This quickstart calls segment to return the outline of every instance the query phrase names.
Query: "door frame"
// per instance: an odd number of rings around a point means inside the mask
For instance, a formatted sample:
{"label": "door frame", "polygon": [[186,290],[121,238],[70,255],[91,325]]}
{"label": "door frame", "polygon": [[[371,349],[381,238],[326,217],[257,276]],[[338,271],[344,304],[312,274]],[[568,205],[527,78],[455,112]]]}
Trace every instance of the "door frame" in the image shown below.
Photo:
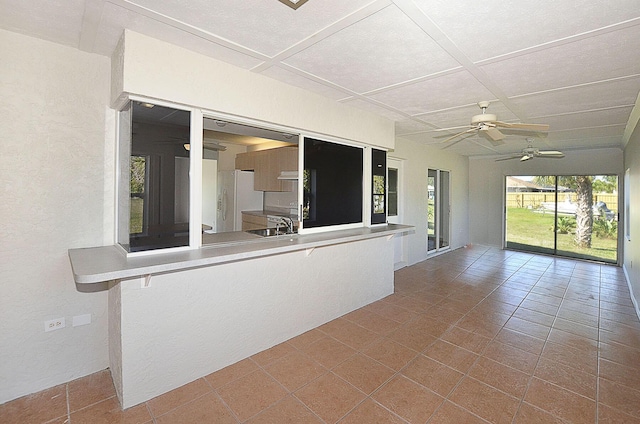
{"label": "door frame", "polygon": [[[434,249],[429,250],[429,244],[428,227],[427,229],[426,250],[427,256],[432,256],[440,254],[451,249],[451,212],[452,172],[448,169],[435,168],[427,167],[427,192],[428,188],[429,171],[435,171],[436,175],[434,189],[434,215],[435,213],[434,227],[435,245]],[[441,173],[446,172],[448,176],[448,183],[446,189],[446,196],[444,200],[446,200],[447,230],[448,241],[446,246],[440,247],[440,242],[439,244],[442,219],[440,211],[441,205],[443,201],[443,194],[441,188]],[[427,203],[428,201],[428,192],[427,193]],[[428,217],[427,219],[427,227],[428,225]]]}
{"label": "door frame", "polygon": [[[403,219],[405,210],[404,179],[404,159],[387,156],[387,199],[388,197],[389,190],[388,183],[388,169],[390,168],[397,169],[398,173],[397,188],[397,202],[398,214],[395,216],[389,216],[387,211],[387,222],[394,224],[401,224]],[[407,237],[403,236],[394,237],[394,270],[400,269],[408,265],[407,250]]]}

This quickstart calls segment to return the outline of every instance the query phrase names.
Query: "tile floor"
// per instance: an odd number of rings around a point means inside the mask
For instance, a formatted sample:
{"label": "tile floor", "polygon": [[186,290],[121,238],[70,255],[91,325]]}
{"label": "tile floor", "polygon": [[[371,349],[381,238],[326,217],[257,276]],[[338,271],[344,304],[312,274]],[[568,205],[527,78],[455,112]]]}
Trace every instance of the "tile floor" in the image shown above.
{"label": "tile floor", "polygon": [[451,252],[396,272],[394,294],[274,347],[126,411],[120,411],[108,370],[0,405],[0,423],[252,423],[551,423],[640,423],[640,323],[633,308],[621,268],[476,246]]}

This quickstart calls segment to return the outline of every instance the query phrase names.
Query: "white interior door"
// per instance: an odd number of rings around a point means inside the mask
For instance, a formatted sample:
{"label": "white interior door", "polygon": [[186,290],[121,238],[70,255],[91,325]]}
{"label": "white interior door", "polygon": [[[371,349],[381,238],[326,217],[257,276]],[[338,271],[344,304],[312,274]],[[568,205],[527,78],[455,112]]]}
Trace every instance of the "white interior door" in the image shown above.
{"label": "white interior door", "polygon": [[[404,206],[403,185],[403,162],[402,160],[389,157],[387,160],[387,195],[388,199],[387,204],[387,219],[389,223],[398,224],[402,223]],[[394,251],[394,269],[396,270],[407,266],[406,251],[406,237],[397,235],[394,239],[395,246]]]}

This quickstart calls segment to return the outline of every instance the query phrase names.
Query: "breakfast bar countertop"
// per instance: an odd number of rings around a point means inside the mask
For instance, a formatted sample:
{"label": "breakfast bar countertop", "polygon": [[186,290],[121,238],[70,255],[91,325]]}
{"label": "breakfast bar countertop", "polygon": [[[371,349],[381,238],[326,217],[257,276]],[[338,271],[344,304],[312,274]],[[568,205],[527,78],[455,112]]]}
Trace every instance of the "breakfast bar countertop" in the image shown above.
{"label": "breakfast bar countertop", "polygon": [[237,240],[221,243],[204,245],[200,248],[177,250],[169,252],[127,256],[121,247],[114,245],[87,248],[69,249],[68,253],[72,268],[74,279],[77,284],[86,284],[101,283],[114,280],[133,278],[157,274],[211,266],[227,263],[304,250],[311,254],[314,248],[352,242],[374,238],[399,236],[415,232],[414,226],[396,224],[390,224],[381,226],[341,230],[308,234],[293,234],[268,237],[252,238],[241,237]]}

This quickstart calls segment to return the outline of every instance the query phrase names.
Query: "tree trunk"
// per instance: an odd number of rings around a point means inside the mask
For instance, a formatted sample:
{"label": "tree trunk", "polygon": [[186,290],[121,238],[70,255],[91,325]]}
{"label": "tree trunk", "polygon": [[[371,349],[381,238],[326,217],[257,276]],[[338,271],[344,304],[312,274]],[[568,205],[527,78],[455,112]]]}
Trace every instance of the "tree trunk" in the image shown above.
{"label": "tree trunk", "polygon": [[593,221],[593,214],[592,181],[590,177],[586,176],[575,176],[577,185],[576,190],[577,199],[576,216],[576,235],[575,240],[578,247],[583,248],[591,248]]}

